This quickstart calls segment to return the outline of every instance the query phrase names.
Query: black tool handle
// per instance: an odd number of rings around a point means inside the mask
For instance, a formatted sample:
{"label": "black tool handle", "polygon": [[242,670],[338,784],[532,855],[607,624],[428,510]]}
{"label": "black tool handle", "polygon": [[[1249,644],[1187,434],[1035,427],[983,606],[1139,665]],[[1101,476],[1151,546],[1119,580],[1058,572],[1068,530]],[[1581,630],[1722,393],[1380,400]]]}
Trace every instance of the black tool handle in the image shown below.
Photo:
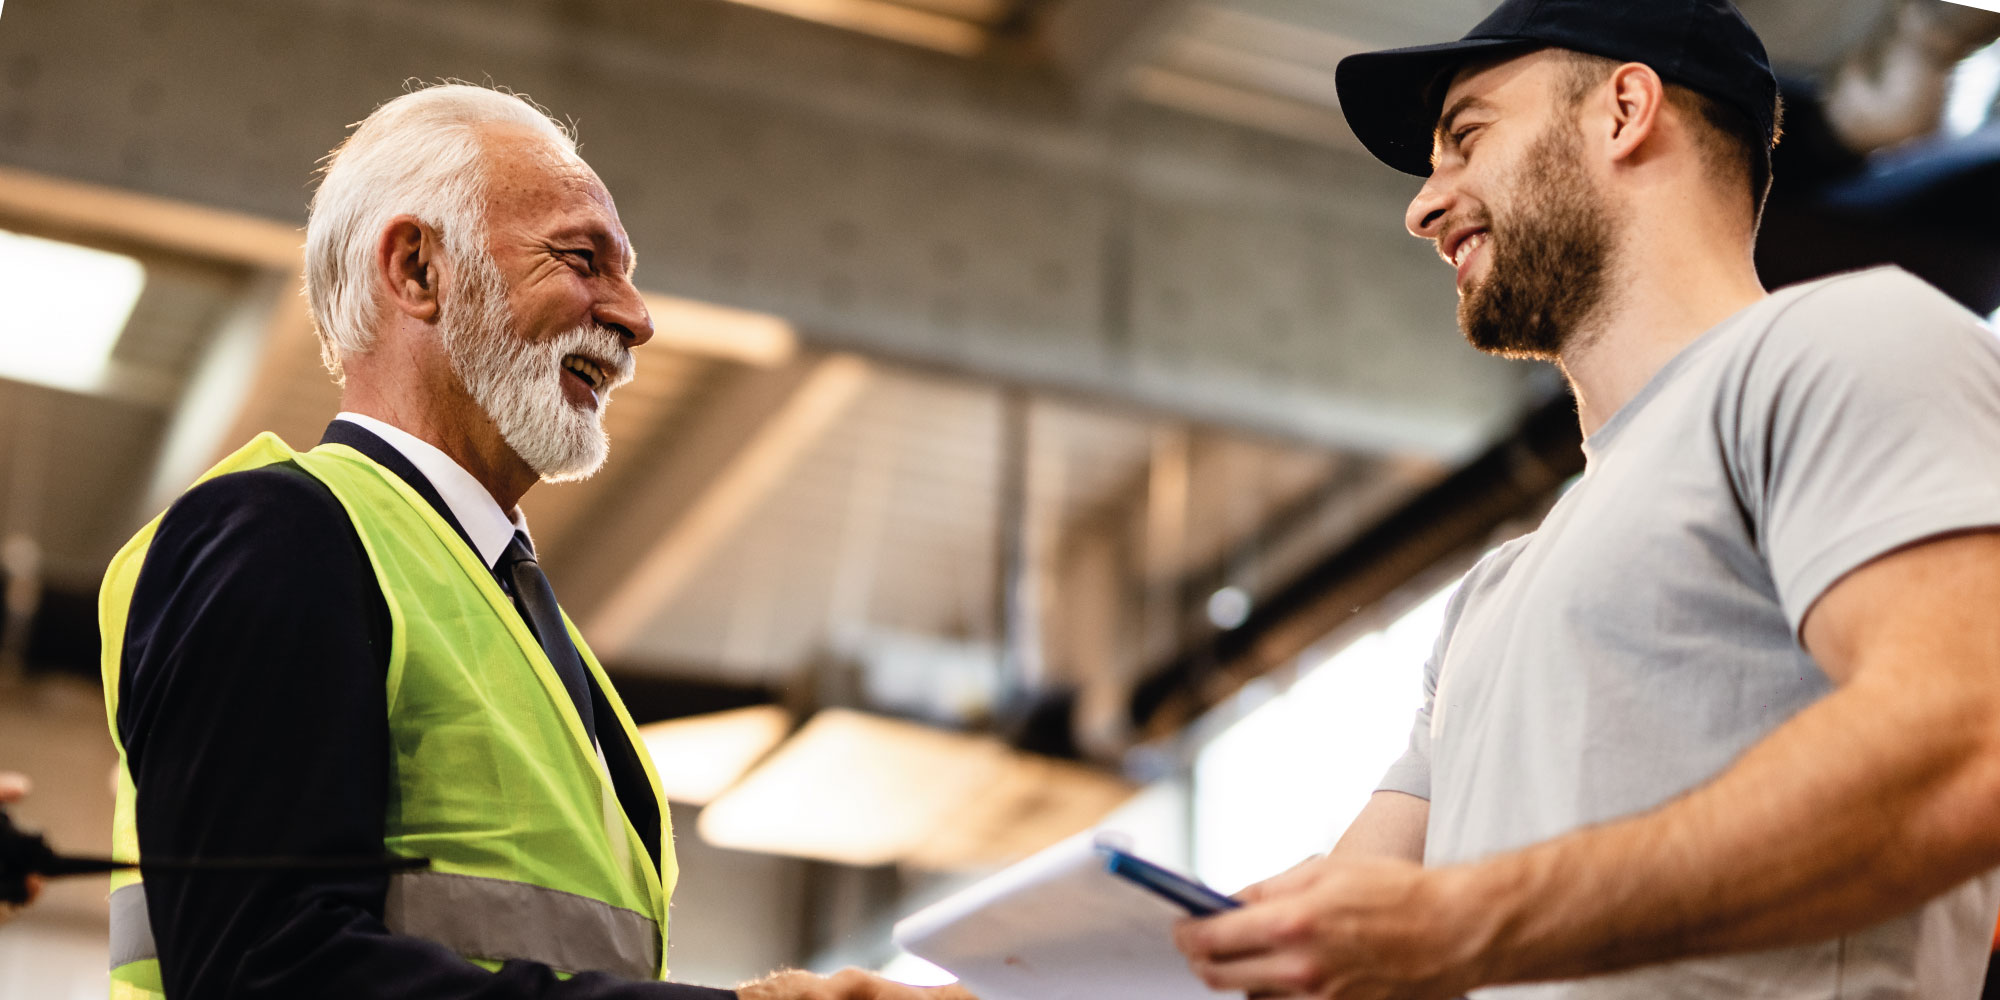
{"label": "black tool handle", "polygon": [[21,831],[12,822],[5,809],[0,809],[0,903],[22,904],[28,900],[27,877],[34,875],[50,878],[98,874],[132,868],[152,872],[199,873],[295,871],[393,871],[427,869],[430,859],[417,857],[371,856],[269,857],[255,858],[147,859],[134,863],[105,858],[63,856],[52,850],[43,837]]}

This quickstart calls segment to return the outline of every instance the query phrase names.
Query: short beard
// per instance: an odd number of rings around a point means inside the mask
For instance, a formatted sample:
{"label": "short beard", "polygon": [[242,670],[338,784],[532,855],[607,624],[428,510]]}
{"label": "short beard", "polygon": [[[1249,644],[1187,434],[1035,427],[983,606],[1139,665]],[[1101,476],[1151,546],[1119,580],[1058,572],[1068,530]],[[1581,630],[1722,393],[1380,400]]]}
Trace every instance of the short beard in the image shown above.
{"label": "short beard", "polygon": [[1604,197],[1581,163],[1581,132],[1573,120],[1563,119],[1551,125],[1526,153],[1516,177],[1517,206],[1496,215],[1488,241],[1489,276],[1466,290],[1457,309],[1460,327],[1469,342],[1478,349],[1507,357],[1556,361],[1604,301],[1615,237],[1612,214]]}
{"label": "short beard", "polygon": [[[504,279],[490,258],[480,251],[457,254],[461,262],[458,304],[446,309],[440,323],[441,340],[452,368],[471,398],[493,421],[503,440],[545,483],[586,479],[600,469],[608,456],[608,437],[601,424],[611,390],[631,379],[633,367],[629,351],[614,330],[588,323],[545,342],[528,342],[514,333]],[[604,368],[605,382],[597,391],[599,405],[593,413],[569,404],[562,385],[562,358],[579,353],[595,360]]]}

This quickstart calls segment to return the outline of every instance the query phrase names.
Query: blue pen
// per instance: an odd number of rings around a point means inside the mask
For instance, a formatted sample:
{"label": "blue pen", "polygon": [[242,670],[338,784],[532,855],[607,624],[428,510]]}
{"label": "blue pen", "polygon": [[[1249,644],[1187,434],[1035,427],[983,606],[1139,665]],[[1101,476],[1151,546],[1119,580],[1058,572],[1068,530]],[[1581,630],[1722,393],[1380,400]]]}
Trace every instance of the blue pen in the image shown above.
{"label": "blue pen", "polygon": [[1154,893],[1183,908],[1196,917],[1204,917],[1241,907],[1242,903],[1212,888],[1113,846],[1100,843],[1096,847],[1105,857],[1108,871]]}

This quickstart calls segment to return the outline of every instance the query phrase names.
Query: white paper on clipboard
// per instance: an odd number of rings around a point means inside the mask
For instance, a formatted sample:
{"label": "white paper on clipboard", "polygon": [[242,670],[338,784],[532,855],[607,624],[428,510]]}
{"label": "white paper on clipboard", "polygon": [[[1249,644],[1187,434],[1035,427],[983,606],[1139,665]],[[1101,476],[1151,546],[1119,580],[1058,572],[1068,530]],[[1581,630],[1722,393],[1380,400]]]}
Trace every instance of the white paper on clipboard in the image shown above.
{"label": "white paper on clipboard", "polygon": [[1209,1000],[1243,995],[1211,991],[1193,975],[1171,941],[1171,928],[1186,912],[1150,892],[1110,874],[1088,831],[1065,841],[900,921],[892,933],[897,945],[957,975],[963,985],[984,1000]]}

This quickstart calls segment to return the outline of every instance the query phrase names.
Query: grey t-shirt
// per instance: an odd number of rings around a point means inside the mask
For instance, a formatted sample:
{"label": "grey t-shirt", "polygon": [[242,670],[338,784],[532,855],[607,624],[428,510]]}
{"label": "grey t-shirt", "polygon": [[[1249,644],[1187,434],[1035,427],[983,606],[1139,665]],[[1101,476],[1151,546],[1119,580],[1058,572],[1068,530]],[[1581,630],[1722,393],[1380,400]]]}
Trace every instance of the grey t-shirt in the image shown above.
{"label": "grey t-shirt", "polygon": [[[1675,357],[1586,443],[1587,470],[1534,533],[1506,544],[1475,566],[1450,604],[1408,750],[1380,786],[1430,799],[1426,864],[1470,861],[1652,808],[1711,779],[1785,720],[1832,689],[1797,637],[1805,613],[1842,575],[1893,549],[1943,532],[2000,525],[2000,340],[1973,316],[1909,274],[1888,267],[1827,279],[1775,293],[1714,328]],[[1989,874],[1883,925],[1818,945],[1668,964],[1595,979],[1478,991],[1474,997],[1591,1000],[1772,998],[1976,998],[2000,901],[2000,880]]]}

